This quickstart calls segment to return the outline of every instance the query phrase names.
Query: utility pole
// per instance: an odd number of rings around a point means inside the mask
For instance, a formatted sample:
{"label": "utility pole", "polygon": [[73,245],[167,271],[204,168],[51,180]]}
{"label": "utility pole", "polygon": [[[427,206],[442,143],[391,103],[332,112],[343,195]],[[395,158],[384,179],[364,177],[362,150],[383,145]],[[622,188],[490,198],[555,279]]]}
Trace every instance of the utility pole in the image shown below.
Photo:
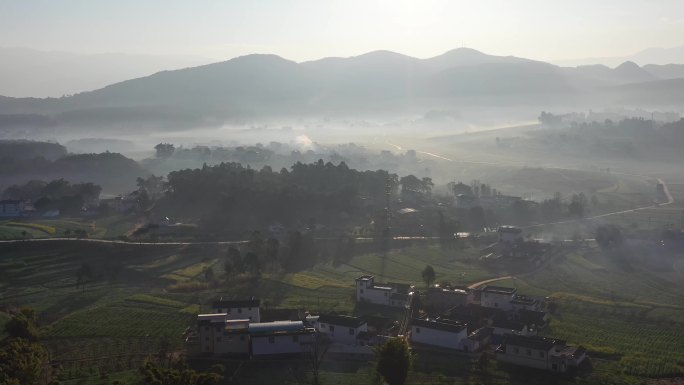
{"label": "utility pole", "polygon": [[381,236],[381,250],[382,254],[381,259],[381,270],[380,275],[382,280],[384,281],[384,277],[386,262],[387,254],[389,250],[392,238],[391,229],[391,212],[390,207],[391,193],[392,187],[390,182],[389,175],[386,180],[385,191],[385,197],[386,199],[384,211],[384,221],[385,221]]}

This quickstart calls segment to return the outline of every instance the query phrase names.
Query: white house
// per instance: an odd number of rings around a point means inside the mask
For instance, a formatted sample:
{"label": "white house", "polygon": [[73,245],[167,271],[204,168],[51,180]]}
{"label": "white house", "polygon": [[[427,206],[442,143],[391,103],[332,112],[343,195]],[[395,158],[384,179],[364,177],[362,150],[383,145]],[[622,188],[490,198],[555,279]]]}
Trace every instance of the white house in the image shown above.
{"label": "white house", "polygon": [[500,345],[496,351],[496,360],[516,365],[558,372],[566,372],[570,367],[577,366],[586,358],[586,350],[582,347],[574,347],[566,345],[565,341],[550,338],[535,336],[522,336],[510,334],[506,336],[502,345]]}
{"label": "white house", "polygon": [[0,200],[0,217],[18,217],[22,215],[24,211],[25,206],[25,202],[21,200]]}
{"label": "white house", "polygon": [[197,318],[197,324],[200,352],[205,354],[224,355],[236,355],[245,356],[249,354],[250,348],[249,334],[248,333],[249,320],[245,319],[239,320],[231,320],[227,319],[227,314],[222,313],[220,314],[200,314]]}
{"label": "white house", "polygon": [[354,346],[361,343],[358,337],[367,334],[368,330],[367,322],[359,317],[331,314],[322,314],[318,318],[314,323],[316,331],[317,331],[332,343],[340,343]]}
{"label": "white house", "polygon": [[412,343],[457,350],[464,350],[465,342],[468,336],[466,324],[461,322],[448,320],[432,319],[412,319],[410,339]]}
{"label": "white house", "polygon": [[519,242],[523,241],[522,229],[514,226],[500,226],[498,229],[498,239],[499,243],[512,243]]}
{"label": "white house", "polygon": [[314,335],[316,329],[305,326],[302,321],[274,321],[276,322],[256,323],[249,323],[249,332],[251,343],[251,354],[252,358],[263,358],[298,355],[306,354],[312,352],[312,345],[315,341]]}
{"label": "white house", "polygon": [[397,307],[405,307],[411,303],[413,293],[412,288],[409,284],[389,283],[383,284],[379,283],[375,284],[375,276],[365,275],[356,279],[356,294],[357,302],[367,302],[375,304]]}
{"label": "white house", "polygon": [[251,322],[258,323],[260,322],[260,299],[238,300],[225,300],[222,298],[212,303],[212,310],[216,313],[227,313],[227,319],[247,319]]}
{"label": "white house", "polygon": [[489,285],[481,290],[480,301],[481,306],[500,309],[506,311],[512,310],[513,308],[511,302],[515,297],[517,290],[513,288],[494,286]]}

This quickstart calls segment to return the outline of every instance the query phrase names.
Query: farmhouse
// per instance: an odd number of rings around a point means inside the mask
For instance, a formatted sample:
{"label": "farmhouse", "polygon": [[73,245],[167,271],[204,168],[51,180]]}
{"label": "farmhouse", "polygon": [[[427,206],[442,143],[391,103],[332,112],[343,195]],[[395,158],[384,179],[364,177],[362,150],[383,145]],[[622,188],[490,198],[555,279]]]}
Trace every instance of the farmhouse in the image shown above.
{"label": "farmhouse", "polygon": [[269,358],[285,356],[298,356],[304,354],[310,353],[312,345],[315,341],[314,336],[315,332],[314,328],[306,327],[302,321],[275,321],[277,322],[255,323],[250,323],[248,328],[251,344],[251,358]]}
{"label": "farmhouse", "polygon": [[582,347],[574,347],[566,345],[565,341],[550,338],[535,336],[523,336],[510,334],[505,337],[503,344],[498,347],[496,351],[496,357],[497,361],[510,363],[516,365],[559,372],[566,372],[569,368],[578,366],[586,357],[586,350]]}
{"label": "farmhouse", "polygon": [[523,240],[522,229],[514,226],[500,226],[498,230],[498,239],[499,243],[509,243],[522,242]]}
{"label": "farmhouse", "polygon": [[439,319],[412,319],[410,339],[412,343],[422,345],[457,350],[464,350],[465,342],[468,336],[466,324],[461,322],[437,318]]}
{"label": "farmhouse", "polygon": [[200,349],[200,352],[206,354],[248,356],[250,349],[250,344],[248,332],[249,320],[245,319],[239,320],[229,320],[226,313],[220,314],[200,314],[197,319],[198,325],[197,325]]}
{"label": "farmhouse", "polygon": [[525,310],[538,311],[542,306],[542,301],[538,298],[533,297],[529,296],[521,295],[516,294],[510,302],[510,306],[512,310]]}
{"label": "farmhouse", "polygon": [[323,314],[318,317],[314,323],[316,331],[322,335],[332,343],[340,343],[350,345],[355,345],[363,343],[359,339],[367,336],[368,330],[367,322],[363,318],[342,315],[330,314]]}
{"label": "farmhouse", "polygon": [[25,206],[25,202],[21,200],[0,200],[0,217],[17,217],[22,216]]}
{"label": "farmhouse", "polygon": [[482,306],[500,309],[506,311],[513,309],[511,302],[515,298],[516,290],[515,288],[511,288],[494,286],[486,286],[481,293],[480,302]]}
{"label": "farmhouse", "polygon": [[412,287],[407,284],[392,283],[380,284],[375,284],[375,276],[365,275],[356,279],[356,292],[357,302],[367,302],[375,304],[397,307],[405,307],[410,305],[413,294]]}
{"label": "farmhouse", "polygon": [[227,319],[247,319],[251,322],[258,323],[261,321],[260,314],[260,300],[254,298],[247,300],[225,300],[222,298],[212,303],[212,310],[216,313],[223,313],[227,314]]}
{"label": "farmhouse", "polygon": [[512,334],[525,336],[532,335],[536,335],[536,330],[523,323],[522,322],[504,319],[496,319],[491,323],[492,331],[492,342],[497,343],[502,342],[506,335]]}
{"label": "farmhouse", "polygon": [[438,311],[443,311],[458,306],[463,306],[474,302],[474,291],[466,287],[454,287],[446,285],[441,285],[437,284],[427,289],[427,299],[434,309]]}

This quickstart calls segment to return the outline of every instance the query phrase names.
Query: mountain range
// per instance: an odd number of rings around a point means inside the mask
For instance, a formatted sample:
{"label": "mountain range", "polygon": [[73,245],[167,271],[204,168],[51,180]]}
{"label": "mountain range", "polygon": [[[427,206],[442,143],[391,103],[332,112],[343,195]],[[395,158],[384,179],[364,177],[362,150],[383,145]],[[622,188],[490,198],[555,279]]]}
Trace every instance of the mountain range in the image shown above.
{"label": "mountain range", "polygon": [[[429,107],[459,104],[490,106],[513,105],[530,105],[539,106],[581,104],[596,107],[626,104],[652,107],[656,102],[671,106],[684,105],[684,88],[680,87],[684,77],[684,65],[650,65],[642,67],[633,62],[626,62],[614,68],[601,65],[562,67],[539,61],[510,56],[493,56],[468,48],[459,48],[429,59],[420,59],[388,51],[376,51],[348,58],[335,57],[300,63],[287,60],[275,55],[248,55],[217,63],[156,73],[152,75],[120,82],[92,91],[61,98],[0,98],[0,128],[7,125],[7,116],[15,127],[18,121],[30,126],[37,116],[47,117],[48,124],[90,125],[100,123],[116,124],[146,121],[159,121],[182,126],[220,122],[229,118],[252,116],[321,113],[336,111],[383,111],[411,107]],[[17,119],[17,115],[33,117],[28,121]]]}

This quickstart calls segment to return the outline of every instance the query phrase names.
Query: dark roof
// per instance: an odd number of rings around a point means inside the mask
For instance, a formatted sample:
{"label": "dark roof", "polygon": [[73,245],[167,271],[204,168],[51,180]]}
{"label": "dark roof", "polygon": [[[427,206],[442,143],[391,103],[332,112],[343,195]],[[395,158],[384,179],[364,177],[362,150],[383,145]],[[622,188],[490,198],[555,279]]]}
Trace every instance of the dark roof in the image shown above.
{"label": "dark roof", "polygon": [[511,299],[511,303],[517,304],[528,305],[532,305],[539,301],[536,299],[532,298],[522,295],[516,295],[512,301]]}
{"label": "dark roof", "polygon": [[298,321],[302,320],[298,309],[264,309],[260,311],[260,316],[261,322],[283,321],[285,320],[294,321]]}
{"label": "dark roof", "polygon": [[522,336],[520,335],[508,334],[505,339],[504,344],[539,350],[550,350],[553,346],[558,345],[565,345],[565,341],[556,339],[538,336]]}
{"label": "dark roof", "polygon": [[319,323],[323,323],[342,326],[355,328],[360,326],[366,323],[366,322],[363,318],[343,315],[331,314],[321,314],[318,320]]}
{"label": "dark roof", "polygon": [[502,319],[495,319],[492,323],[492,327],[499,328],[508,329],[517,331],[521,331],[525,326],[525,324],[520,322],[513,321]]}
{"label": "dark roof", "polygon": [[469,304],[465,306],[459,306],[449,309],[448,314],[453,318],[459,318],[459,316],[470,316],[482,318],[493,318],[503,315],[504,311],[498,308],[494,308],[486,307],[480,305],[474,304]]}
{"label": "dark roof", "polygon": [[374,277],[375,276],[367,275],[363,275],[359,277],[356,280],[356,281],[369,279],[373,279]]}
{"label": "dark roof", "polygon": [[542,325],[546,323],[544,319],[546,315],[545,312],[529,310],[525,309],[518,310],[518,317],[520,321],[529,325],[533,324],[538,325]]}
{"label": "dark roof", "polygon": [[488,327],[483,327],[476,330],[469,335],[468,338],[469,339],[477,341],[481,341],[484,340],[492,335],[493,329],[494,328]]}
{"label": "dark roof", "polygon": [[419,319],[412,319],[412,325],[414,326],[426,328],[457,333],[467,328],[467,324],[457,321],[442,319],[433,320]]}
{"label": "dark roof", "polygon": [[481,290],[484,292],[494,293],[501,294],[514,294],[517,290],[514,288],[495,286],[488,285]]}
{"label": "dark roof", "polygon": [[214,301],[211,308],[250,308],[248,307],[257,308],[260,306],[260,299],[238,300],[229,300],[219,299],[221,300]]}
{"label": "dark roof", "polygon": [[390,299],[393,300],[406,301],[409,297],[409,295],[407,294],[397,293],[393,293],[392,295],[391,293]]}
{"label": "dark roof", "polygon": [[410,291],[411,285],[409,284],[403,283],[387,282],[387,284],[386,285],[394,288],[400,293],[406,294]]}

